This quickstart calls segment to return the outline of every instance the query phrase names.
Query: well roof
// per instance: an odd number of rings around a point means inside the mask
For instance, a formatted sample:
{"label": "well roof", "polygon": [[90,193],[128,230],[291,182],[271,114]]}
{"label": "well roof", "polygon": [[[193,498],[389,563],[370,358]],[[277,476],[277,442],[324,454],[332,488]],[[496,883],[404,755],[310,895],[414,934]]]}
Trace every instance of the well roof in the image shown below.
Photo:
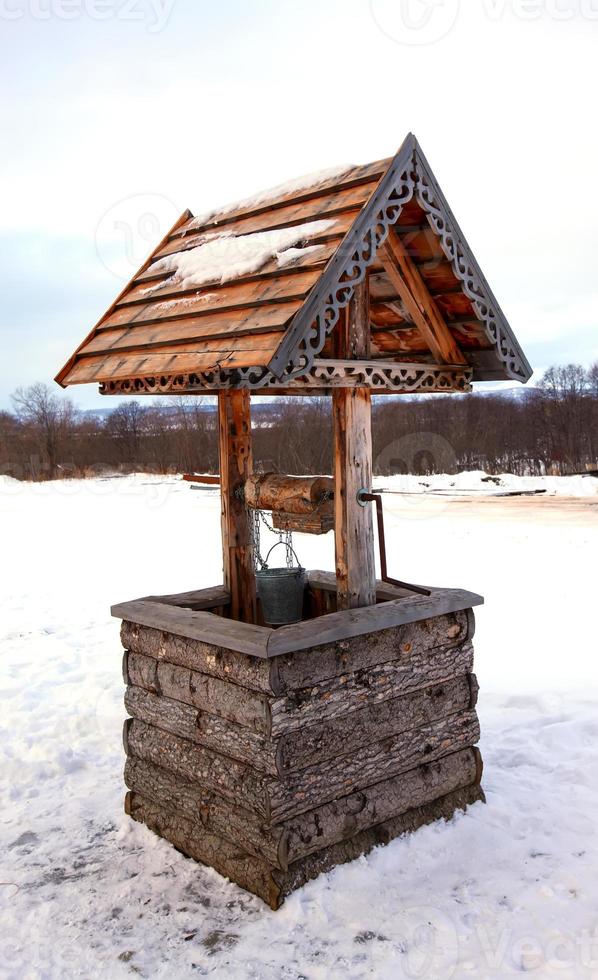
{"label": "well roof", "polygon": [[[61,386],[95,382],[106,392],[207,390],[228,387],[249,387],[259,391],[301,385],[341,383],[333,332],[358,283],[368,277],[370,296],[370,332],[369,377],[379,389],[401,366],[433,373],[438,366],[449,377],[452,366],[463,380],[528,380],[532,370],[484,277],[417,142],[410,133],[394,157],[362,166],[329,171],[196,218],[186,210],[57,375]],[[409,301],[381,258],[385,241],[406,256],[412,273],[446,330],[445,354],[429,342]]]}

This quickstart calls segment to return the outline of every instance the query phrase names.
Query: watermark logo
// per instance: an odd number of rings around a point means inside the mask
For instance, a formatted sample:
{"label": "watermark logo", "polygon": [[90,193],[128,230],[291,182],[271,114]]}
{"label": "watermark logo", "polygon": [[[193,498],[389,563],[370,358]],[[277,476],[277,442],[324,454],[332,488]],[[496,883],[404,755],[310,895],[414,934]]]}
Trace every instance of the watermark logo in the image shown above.
{"label": "watermark logo", "polygon": [[69,21],[85,18],[98,22],[112,20],[144,23],[149,33],[159,33],[165,28],[170,17],[175,0],[0,0],[0,20],[16,22],[26,19],[37,21],[48,21],[52,20]]}
{"label": "watermark logo", "polygon": [[384,475],[435,474],[458,472],[458,461],[454,448],[443,436],[433,432],[419,432],[407,434],[387,444],[377,456],[374,462],[374,472]]}
{"label": "watermark logo", "polygon": [[434,492],[432,475],[457,473],[459,469],[457,455],[453,447],[443,436],[433,432],[417,432],[407,434],[386,444],[374,459],[374,471],[377,475],[377,483],[385,487],[385,477],[391,477],[388,488],[392,496],[392,506],[388,515],[389,528],[407,519],[426,520],[440,516],[451,503],[450,485],[447,493]]}
{"label": "watermark logo", "polygon": [[137,194],[121,200],[107,210],[97,225],[95,237],[96,251],[104,266],[116,277],[122,281],[128,281],[135,273],[172,226],[181,211],[169,198],[160,194]]}
{"label": "watermark logo", "polygon": [[370,0],[371,15],[379,30],[389,38],[399,44],[413,46],[431,45],[445,39],[450,33],[460,17],[481,16],[491,23],[500,23],[508,19],[524,22],[534,22],[542,20],[551,20],[558,23],[565,23],[580,20],[594,22],[598,21],[598,0],[481,0],[478,6],[461,5],[461,0]]}
{"label": "watermark logo", "polygon": [[414,46],[429,45],[437,42],[448,35],[456,22],[459,12],[459,0],[370,0],[370,9],[374,20],[380,30],[392,40],[402,44]]}

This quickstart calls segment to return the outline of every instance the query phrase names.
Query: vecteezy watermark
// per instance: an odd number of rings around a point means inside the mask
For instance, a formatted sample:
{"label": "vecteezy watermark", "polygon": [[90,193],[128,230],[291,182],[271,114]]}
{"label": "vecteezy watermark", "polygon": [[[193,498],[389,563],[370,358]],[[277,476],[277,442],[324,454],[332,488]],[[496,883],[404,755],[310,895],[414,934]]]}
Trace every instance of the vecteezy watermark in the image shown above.
{"label": "vecteezy watermark", "polygon": [[[392,40],[405,45],[429,45],[440,41],[447,36],[455,25],[462,11],[471,12],[471,8],[461,4],[461,0],[369,0],[372,17],[379,29]],[[491,22],[499,22],[509,17],[522,21],[535,21],[546,19],[564,23],[575,19],[598,22],[598,0],[479,0],[478,11]]]}
{"label": "vecteezy watermark", "polygon": [[370,0],[370,8],[372,16],[379,29],[392,40],[408,45],[428,45],[438,42],[450,32],[458,18],[460,0]]}
{"label": "vecteezy watermark", "polygon": [[95,21],[117,20],[121,21],[144,22],[149,33],[158,33],[166,26],[176,0],[0,0],[0,20],[19,21],[26,18],[37,21],[61,20],[70,21],[85,17]]}
{"label": "vecteezy watermark", "polygon": [[121,200],[109,208],[101,218],[96,228],[95,240],[98,257],[109,271],[122,281],[128,281],[173,225],[181,210],[166,196],[159,194],[136,194]]}

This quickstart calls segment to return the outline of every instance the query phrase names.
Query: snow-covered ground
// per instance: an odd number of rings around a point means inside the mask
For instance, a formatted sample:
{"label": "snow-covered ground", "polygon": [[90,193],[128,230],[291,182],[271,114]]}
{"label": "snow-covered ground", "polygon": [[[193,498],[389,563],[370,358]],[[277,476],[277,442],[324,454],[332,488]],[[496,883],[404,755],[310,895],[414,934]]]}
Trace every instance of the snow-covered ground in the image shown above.
{"label": "snow-covered ground", "polygon": [[[429,489],[395,478],[378,482],[399,492],[385,496],[391,574],[414,581],[468,588],[486,595],[486,605],[477,612],[476,651],[487,805],[392,843],[305,886],[274,913],[211,870],[196,865],[123,815],[121,726],[123,714],[118,623],[107,614],[111,603],[150,593],[181,591],[218,583],[220,570],[219,503],[215,490],[192,490],[174,478],[138,477],[31,485],[0,478],[2,561],[0,819],[0,976],[10,978],[119,977],[327,978],[504,978],[526,971],[537,977],[598,978],[598,717],[596,565],[598,546],[598,479],[526,481],[552,491],[541,497],[480,497],[523,483],[505,476],[502,488],[485,482],[479,474],[428,479]],[[332,538],[296,538],[301,559],[307,566],[332,568]],[[424,490],[470,491],[470,496],[457,498]]]}

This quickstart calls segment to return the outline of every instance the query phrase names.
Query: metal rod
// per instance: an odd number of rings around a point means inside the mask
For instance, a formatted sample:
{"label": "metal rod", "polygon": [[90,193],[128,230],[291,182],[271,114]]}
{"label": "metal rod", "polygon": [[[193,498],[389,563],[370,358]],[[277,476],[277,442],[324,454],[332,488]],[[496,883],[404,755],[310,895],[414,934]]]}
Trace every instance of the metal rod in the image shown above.
{"label": "metal rod", "polygon": [[380,557],[381,575],[382,581],[415,593],[427,596],[431,596],[431,590],[395,579],[388,575],[385,538],[383,508],[381,495],[378,493],[372,493],[361,489],[358,493],[358,501],[361,503],[368,501],[374,502],[376,506],[376,514]]}

